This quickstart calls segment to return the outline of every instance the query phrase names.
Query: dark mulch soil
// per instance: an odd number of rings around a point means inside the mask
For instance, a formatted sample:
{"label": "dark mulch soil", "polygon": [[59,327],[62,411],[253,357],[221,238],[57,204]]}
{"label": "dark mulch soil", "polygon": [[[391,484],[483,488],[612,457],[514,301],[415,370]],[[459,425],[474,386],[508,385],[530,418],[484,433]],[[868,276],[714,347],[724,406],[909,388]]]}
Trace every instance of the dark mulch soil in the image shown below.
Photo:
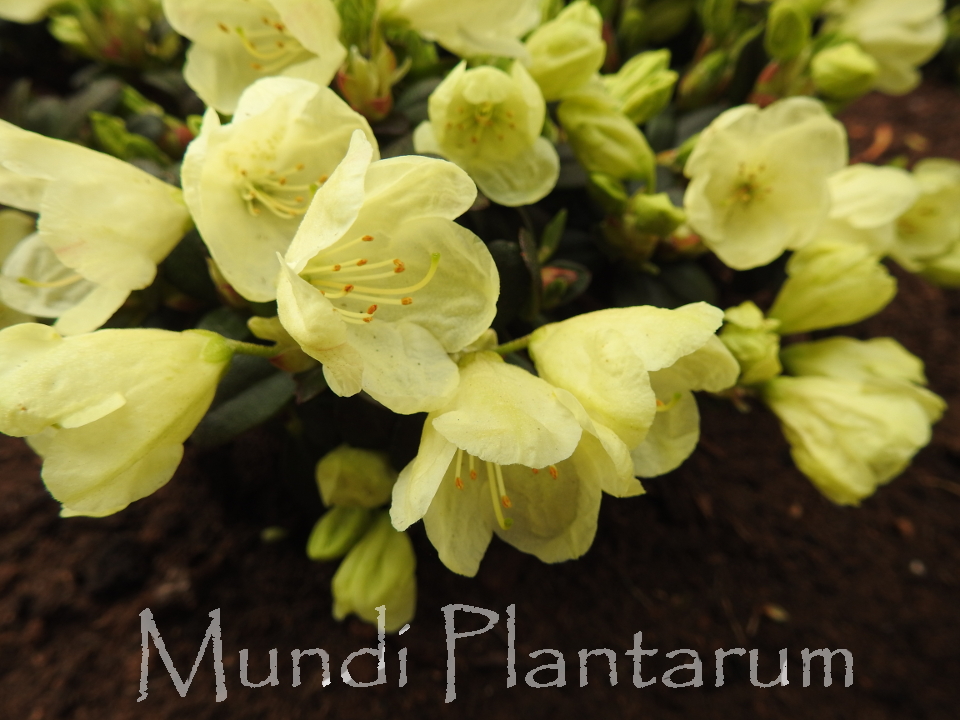
{"label": "dark mulch soil", "polygon": [[[0,717],[23,720],[154,718],[272,718],[487,717],[803,718],[857,720],[956,719],[960,691],[960,293],[940,291],[900,272],[901,292],[887,311],[850,331],[860,337],[893,335],[927,361],[931,385],[952,407],[910,470],[857,509],[835,507],[820,497],[792,464],[774,417],[760,407],[745,415],[716,400],[701,399],[704,441],[681,470],[647,483],[648,495],[630,500],[605,499],[596,543],[584,560],[548,567],[495,541],[476,580],[455,577],[440,564],[420,528],[415,531],[421,600],[410,632],[387,640],[386,687],[348,688],[339,679],[339,665],[353,651],[376,644],[375,630],[353,619],[338,625],[330,616],[329,582],[335,566],[308,562],[304,555],[305,513],[285,513],[285,479],[276,469],[285,447],[270,430],[251,433],[229,448],[205,454],[192,450],[172,483],[115,517],[62,519],[38,479],[39,464],[21,441],[0,437]],[[866,98],[845,114],[856,155],[875,145],[880,125],[890,124],[892,140],[876,157],[885,160],[902,153],[960,156],[960,99],[953,90],[928,87],[904,99]],[[151,652],[149,696],[138,704],[141,610],[150,607],[181,675],[187,676],[214,608],[221,610],[228,699],[216,704],[210,649],[186,698],[179,697],[156,652]],[[492,632],[458,642],[456,700],[445,706],[446,651],[441,607],[454,602],[497,611],[502,621]],[[667,661],[665,652],[690,647],[705,661],[703,688],[633,687],[632,662],[624,653],[642,630],[644,647],[660,649],[642,665],[645,680],[688,661],[686,654]],[[816,668],[812,687],[801,687],[802,649],[849,648],[855,659],[855,683],[846,689],[838,661],[829,689]],[[727,658],[724,687],[714,688],[714,650],[735,647],[760,650],[759,680],[773,680],[780,648],[788,648],[789,687],[752,687],[748,659]],[[534,690],[523,685],[527,671],[553,658],[528,656],[541,647],[559,650],[566,660],[567,687]],[[290,651],[317,647],[330,652],[334,682],[323,688],[316,658],[305,658],[302,685],[292,688]],[[592,658],[590,685],[579,687],[579,649],[610,648],[618,654],[619,685],[610,687],[602,658]],[[241,686],[238,652],[249,648],[251,682],[267,677],[269,649],[279,650],[279,686],[252,689]],[[506,608],[515,603],[518,687],[507,688]],[[267,522],[290,527],[288,539],[265,545],[259,533]],[[408,647],[408,685],[398,689],[398,649]],[[358,678],[372,679],[375,665],[363,657],[352,665]],[[460,614],[457,629],[479,627]],[[536,679],[547,682],[555,673],[543,670]]]}

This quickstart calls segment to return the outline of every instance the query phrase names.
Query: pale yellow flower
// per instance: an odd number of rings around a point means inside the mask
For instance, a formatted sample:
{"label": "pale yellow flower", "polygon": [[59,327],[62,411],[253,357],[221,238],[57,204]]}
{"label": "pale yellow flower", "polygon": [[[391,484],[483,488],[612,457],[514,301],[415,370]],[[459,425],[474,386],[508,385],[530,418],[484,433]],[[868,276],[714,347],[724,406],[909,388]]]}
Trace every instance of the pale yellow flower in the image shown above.
{"label": "pale yellow flower", "polygon": [[331,82],[346,55],[346,50],[339,41],[340,19],[332,0],[202,0],[163,0],[164,11],[173,28],[192,41],[183,72],[186,81],[208,105],[223,113],[234,114],[243,90],[260,78],[279,75],[304,79],[325,87]]}
{"label": "pale yellow flower", "polygon": [[204,416],[232,353],[219,335],[197,331],[178,333],[153,329],[109,330],[63,338],[51,327],[29,323],[0,330],[0,432],[25,438],[44,461],[42,477],[50,493],[63,505],[63,515],[105,516],[120,511],[132,502],[152,493],[169,481],[181,460],[184,442]]}

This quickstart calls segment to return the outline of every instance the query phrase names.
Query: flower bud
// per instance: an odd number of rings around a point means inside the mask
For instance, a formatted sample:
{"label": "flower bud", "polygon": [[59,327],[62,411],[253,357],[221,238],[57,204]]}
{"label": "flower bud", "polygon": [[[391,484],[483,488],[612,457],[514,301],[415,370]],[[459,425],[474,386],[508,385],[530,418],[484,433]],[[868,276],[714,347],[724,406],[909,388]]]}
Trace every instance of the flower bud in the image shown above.
{"label": "flower bud", "polygon": [[871,90],[879,74],[879,66],[876,60],[864,51],[854,42],[847,42],[823,50],[815,55],[811,62],[812,79],[818,92],[827,97],[840,100],[846,100],[856,98],[865,94]]}
{"label": "flower bud", "polygon": [[389,500],[397,474],[390,466],[387,456],[383,453],[342,445],[323,456],[316,468],[316,478],[322,500],[326,506],[346,506],[368,508],[374,508],[383,504]]}
{"label": "flower bud", "polygon": [[779,358],[780,340],[776,331],[779,325],[778,321],[764,318],[762,311],[750,300],[738,306],[730,308],[724,314],[725,324],[719,336],[721,340],[735,357],[740,365],[741,371],[738,384],[751,385],[768,381],[783,372]]}
{"label": "flower bud", "polygon": [[700,15],[704,28],[708,34],[721,39],[731,28],[738,0],[703,0],[700,7]]}
{"label": "flower bud", "polygon": [[632,215],[634,227],[641,232],[664,237],[668,236],[685,221],[686,217],[684,211],[673,204],[666,192],[653,195],[637,193],[630,200],[627,207],[627,213]]}
{"label": "flower bud", "polygon": [[619,102],[622,112],[636,124],[642,124],[661,111],[669,102],[678,77],[677,73],[668,69],[670,58],[670,51],[666,49],[639,54],[632,58],[615,74],[603,77],[607,91]]}
{"label": "flower bud", "polygon": [[627,117],[616,109],[614,101],[603,93],[590,92],[577,95],[563,101],[558,108],[558,116],[577,159],[589,173],[604,173],[620,180],[644,180],[649,188],[654,185],[655,161],[654,155],[643,134]]}
{"label": "flower bud", "polygon": [[337,506],[327,511],[316,523],[308,539],[306,550],[307,555],[311,560],[322,561],[337,559],[347,554],[364,535],[374,518],[374,513],[366,508]]}
{"label": "flower bud", "polygon": [[114,65],[141,68],[154,66],[171,59],[180,50],[180,38],[165,21],[160,0],[81,0],[73,3],[65,3],[50,20],[49,31],[60,41],[82,54],[95,60]]}
{"label": "flower bud", "polygon": [[711,99],[721,92],[732,76],[733,64],[730,53],[723,49],[718,49],[708,53],[695,65],[688,71],[680,81],[678,92],[684,107],[695,107]]}
{"label": "flower bud", "polygon": [[409,60],[398,69],[396,58],[390,47],[377,36],[369,60],[354,45],[350,48],[346,61],[337,74],[337,85],[341,93],[352,108],[371,121],[378,121],[390,114],[393,105],[392,88],[405,74],[409,66]]}
{"label": "flower bud", "polygon": [[365,535],[350,551],[332,579],[333,617],[340,621],[352,612],[367,622],[377,622],[377,606],[385,606],[385,631],[394,633],[413,618],[416,604],[416,580],[415,576],[416,558],[412,544],[406,533],[396,531],[392,526],[388,512],[381,512]]}
{"label": "flower bud", "polygon": [[598,10],[585,0],[578,0],[568,6],[554,19],[542,25],[532,33],[525,43],[531,59],[528,69],[531,75],[540,87],[546,101],[557,100],[584,85],[602,67],[607,48],[601,36],[602,19]]}
{"label": "flower bud", "polygon": [[769,11],[764,38],[764,47],[770,57],[780,61],[788,61],[797,56],[810,42],[812,21],[804,6],[795,0],[775,0]]}
{"label": "flower bud", "polygon": [[784,335],[851,324],[871,316],[886,306],[896,293],[896,282],[876,256],[863,246],[821,240],[796,252],[787,264],[788,277],[768,314],[772,318],[780,321],[780,333]]}

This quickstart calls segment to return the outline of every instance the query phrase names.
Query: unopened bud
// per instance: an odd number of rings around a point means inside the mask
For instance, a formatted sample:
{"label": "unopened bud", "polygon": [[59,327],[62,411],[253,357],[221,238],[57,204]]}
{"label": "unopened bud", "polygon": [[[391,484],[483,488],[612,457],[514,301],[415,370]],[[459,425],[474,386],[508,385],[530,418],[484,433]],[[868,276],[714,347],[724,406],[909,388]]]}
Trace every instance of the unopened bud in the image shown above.
{"label": "unopened bud", "polygon": [[351,506],[369,508],[374,508],[385,503],[389,500],[397,474],[390,465],[387,457],[384,453],[341,445],[324,456],[316,466],[316,478],[323,503],[328,506]]}
{"label": "unopened bud", "polygon": [[364,508],[354,507],[334,507],[326,512],[316,523],[308,539],[306,551],[308,558],[317,561],[324,561],[336,559],[345,556],[363,536],[372,523],[375,513]]}
{"label": "unopened bud", "polygon": [[797,56],[810,42],[812,25],[810,16],[801,3],[794,0],[776,0],[769,10],[764,39],[765,50],[770,57],[782,61],[787,61]]}
{"label": "unopened bud", "polygon": [[703,0],[700,9],[700,15],[705,31],[716,38],[723,38],[732,27],[737,4],[737,0]]}
{"label": "unopened bud", "polygon": [[609,93],[619,102],[622,112],[636,124],[642,124],[661,111],[669,102],[678,77],[677,73],[669,69],[670,51],[666,49],[639,54],[632,58],[615,74],[604,77],[604,83]]}
{"label": "unopened bud", "polygon": [[816,88],[822,95],[832,99],[843,100],[853,99],[861,96],[872,90],[880,69],[876,60],[860,48],[856,43],[851,41],[825,49],[815,55],[811,62],[812,79]]}
{"label": "unopened bud", "polygon": [[686,215],[682,209],[674,205],[666,193],[661,193],[653,195],[638,193],[628,203],[627,212],[633,216],[633,225],[638,231],[664,237],[668,236],[686,220]]}
{"label": "unopened bud", "polygon": [[655,160],[654,155],[644,136],[633,122],[617,109],[614,101],[604,94],[585,93],[564,100],[557,109],[558,117],[578,160],[588,173],[603,173],[620,180],[640,180],[646,182],[649,188],[654,185]]}
{"label": "unopened bud", "polygon": [[779,321],[764,318],[762,311],[750,300],[738,306],[730,308],[724,314],[725,324],[719,335],[720,339],[742,367],[738,383],[742,385],[751,385],[765,382],[781,374],[782,368],[779,358],[780,340],[777,331]]}
{"label": "unopened bud", "polygon": [[713,98],[723,91],[732,76],[733,66],[730,55],[726,50],[718,49],[707,54],[692,68],[681,79],[678,90],[682,106],[689,107],[696,106]]}
{"label": "unopened bud", "polygon": [[388,45],[378,38],[374,45],[369,60],[355,46],[351,46],[347,59],[337,75],[337,84],[341,92],[352,108],[371,121],[383,120],[391,111],[393,106],[392,88],[405,74],[409,68],[409,60],[398,69],[395,55]]}
{"label": "unopened bud", "polygon": [[334,576],[332,583],[334,619],[341,620],[352,612],[371,624],[377,620],[377,607],[385,606],[385,630],[394,633],[413,618],[416,604],[416,559],[412,544],[406,533],[397,531],[392,527],[388,512],[380,512],[371,527],[349,552]]}
{"label": "unopened bud", "polygon": [[591,173],[588,178],[587,189],[588,193],[593,200],[597,202],[606,213],[612,215],[618,215],[623,212],[629,197],[623,182],[613,177],[600,173]]}
{"label": "unopened bud", "polygon": [[602,19],[598,10],[585,0],[578,0],[565,8],[555,19],[538,27],[525,42],[530,56],[529,72],[540,87],[546,101],[556,100],[584,85],[602,67],[606,51],[606,45],[602,38]]}

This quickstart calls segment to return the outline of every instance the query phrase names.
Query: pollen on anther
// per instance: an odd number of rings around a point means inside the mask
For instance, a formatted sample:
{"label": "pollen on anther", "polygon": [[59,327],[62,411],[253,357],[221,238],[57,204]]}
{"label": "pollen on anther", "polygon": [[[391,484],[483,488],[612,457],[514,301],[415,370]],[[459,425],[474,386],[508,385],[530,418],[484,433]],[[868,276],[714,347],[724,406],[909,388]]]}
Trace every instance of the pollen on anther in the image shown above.
{"label": "pollen on anther", "polygon": [[359,259],[356,264],[358,266],[362,266],[366,264],[367,264],[368,260],[366,259]]}
{"label": "pollen on anther", "polygon": [[282,176],[278,179],[278,182],[281,186],[285,185],[287,181],[286,177]]}
{"label": "pollen on anther", "polygon": [[332,271],[340,271],[341,269],[341,265],[339,264],[335,264],[332,269],[334,270]]}
{"label": "pollen on anther", "polygon": [[535,468],[531,468],[532,474],[537,475],[540,473],[539,469]]}
{"label": "pollen on anther", "polygon": [[319,177],[317,182],[320,184],[324,184],[328,179],[328,175],[323,175]]}
{"label": "pollen on anther", "polygon": [[477,474],[476,470],[471,470],[469,471],[470,479],[472,480],[476,480],[477,478]]}
{"label": "pollen on anther", "polygon": [[556,479],[558,476],[558,471],[556,467],[552,465],[550,465],[548,469],[550,474],[552,478]]}
{"label": "pollen on anther", "polygon": [[462,490],[464,489],[464,485],[462,480],[459,476],[455,478],[455,485],[457,489]]}
{"label": "pollen on anther", "polygon": [[512,503],[509,497],[504,495],[500,498],[502,506],[506,509],[510,509],[512,507]]}
{"label": "pollen on anther", "polygon": [[401,300],[401,304],[404,305],[409,305],[413,303],[413,298],[411,297],[403,297]]}
{"label": "pollen on anther", "polygon": [[374,318],[371,316],[367,316],[362,319],[364,323],[370,323],[372,322]]}
{"label": "pollen on anther", "polygon": [[354,290],[354,285],[352,284],[346,284],[348,285],[344,285],[343,290],[344,293],[348,293]]}
{"label": "pollen on anther", "polygon": [[304,200],[303,196],[297,196],[294,198],[295,202],[300,203],[304,201]]}
{"label": "pollen on anther", "polygon": [[370,235],[365,235],[360,239],[365,242],[369,242],[374,240],[374,237]]}
{"label": "pollen on anther", "polygon": [[376,304],[372,304],[374,305],[369,306],[366,311],[368,315],[371,315],[377,311],[378,307]]}
{"label": "pollen on anther", "polygon": [[400,273],[405,271],[405,264],[398,259],[393,259],[393,263],[395,267],[394,273]]}

